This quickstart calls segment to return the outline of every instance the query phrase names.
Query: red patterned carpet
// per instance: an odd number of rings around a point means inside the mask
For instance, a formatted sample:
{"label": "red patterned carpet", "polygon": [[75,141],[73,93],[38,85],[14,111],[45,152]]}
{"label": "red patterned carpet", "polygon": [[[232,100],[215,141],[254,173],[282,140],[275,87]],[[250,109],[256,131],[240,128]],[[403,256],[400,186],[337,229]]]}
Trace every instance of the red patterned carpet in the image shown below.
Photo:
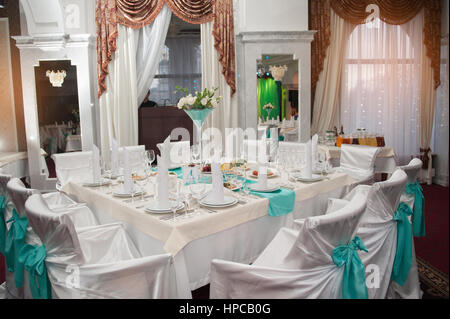
{"label": "red patterned carpet", "polygon": [[425,208],[426,214],[425,216],[426,236],[422,238],[415,238],[415,245],[416,255],[423,260],[429,263],[442,272],[449,274],[449,188],[436,185],[422,185],[424,197],[425,197]]}

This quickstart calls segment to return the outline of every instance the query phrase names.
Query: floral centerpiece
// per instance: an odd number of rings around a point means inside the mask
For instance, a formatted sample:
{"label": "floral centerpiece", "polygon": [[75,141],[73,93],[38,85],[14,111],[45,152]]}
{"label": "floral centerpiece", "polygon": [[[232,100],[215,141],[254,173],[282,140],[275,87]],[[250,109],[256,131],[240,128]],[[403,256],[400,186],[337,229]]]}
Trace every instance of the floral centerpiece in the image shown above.
{"label": "floral centerpiece", "polygon": [[[195,97],[191,94],[181,98],[176,106],[180,109],[189,110],[195,110],[212,109],[218,106],[218,104],[222,98],[222,96],[215,97],[216,92],[219,88],[212,88],[209,90],[205,88],[202,92],[195,92]],[[183,88],[179,86],[176,86],[175,95],[179,90],[187,94],[188,92],[188,88]]]}
{"label": "floral centerpiece", "polygon": [[267,111],[268,120],[270,117],[270,115],[273,109],[275,109],[275,106],[273,104],[269,103],[268,103],[264,105],[263,108],[263,109]]}
{"label": "floral centerpiece", "polygon": [[[216,92],[219,88],[212,88],[208,90],[207,88],[200,92],[195,92],[196,95],[188,94],[188,89],[176,85],[176,91],[175,89],[174,94],[178,93],[179,91],[184,92],[185,96],[180,99],[177,105],[178,108],[184,110],[198,127],[199,141],[201,141],[202,132],[202,126],[204,122],[210,113],[214,108],[218,106],[219,102],[222,100],[222,96],[216,97]],[[200,150],[201,158],[202,156],[202,151]],[[200,147],[201,149],[201,142]]]}

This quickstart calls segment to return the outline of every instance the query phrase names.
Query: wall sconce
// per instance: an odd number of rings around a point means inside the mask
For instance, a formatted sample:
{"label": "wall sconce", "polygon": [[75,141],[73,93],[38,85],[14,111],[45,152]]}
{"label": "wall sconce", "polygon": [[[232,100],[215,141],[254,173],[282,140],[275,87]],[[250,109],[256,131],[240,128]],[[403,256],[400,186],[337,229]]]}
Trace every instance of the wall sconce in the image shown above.
{"label": "wall sconce", "polygon": [[62,85],[66,76],[66,71],[64,70],[57,70],[56,72],[52,70],[47,70],[46,72],[46,76],[50,79],[49,80],[53,87],[62,87]]}

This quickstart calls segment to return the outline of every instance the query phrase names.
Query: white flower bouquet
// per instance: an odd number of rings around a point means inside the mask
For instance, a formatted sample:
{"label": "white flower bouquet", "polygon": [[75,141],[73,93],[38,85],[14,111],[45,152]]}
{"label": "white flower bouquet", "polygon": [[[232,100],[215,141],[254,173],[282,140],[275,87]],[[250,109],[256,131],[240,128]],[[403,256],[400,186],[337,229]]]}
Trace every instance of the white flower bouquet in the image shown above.
{"label": "white flower bouquet", "polygon": [[[178,109],[189,110],[196,110],[209,109],[213,109],[218,106],[218,104],[222,98],[222,96],[215,97],[218,88],[212,88],[209,90],[205,88],[202,92],[195,92],[195,95],[190,94],[185,96],[180,99],[177,105]],[[179,90],[187,94],[188,92],[188,88],[183,88],[179,86],[176,86],[175,95]]]}
{"label": "white flower bouquet", "polygon": [[276,107],[270,103],[268,103],[264,105],[263,108],[263,109],[268,110],[272,110]]}

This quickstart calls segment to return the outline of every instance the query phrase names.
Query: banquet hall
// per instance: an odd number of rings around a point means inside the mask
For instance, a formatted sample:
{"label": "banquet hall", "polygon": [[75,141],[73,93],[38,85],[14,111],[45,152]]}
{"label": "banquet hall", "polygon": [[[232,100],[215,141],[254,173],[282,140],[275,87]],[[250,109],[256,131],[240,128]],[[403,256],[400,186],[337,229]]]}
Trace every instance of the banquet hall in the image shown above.
{"label": "banquet hall", "polygon": [[448,60],[449,0],[0,0],[0,101],[0,299],[179,299],[196,300],[263,299],[269,302],[250,304],[240,313],[270,313],[270,299],[449,299],[449,103]]}

